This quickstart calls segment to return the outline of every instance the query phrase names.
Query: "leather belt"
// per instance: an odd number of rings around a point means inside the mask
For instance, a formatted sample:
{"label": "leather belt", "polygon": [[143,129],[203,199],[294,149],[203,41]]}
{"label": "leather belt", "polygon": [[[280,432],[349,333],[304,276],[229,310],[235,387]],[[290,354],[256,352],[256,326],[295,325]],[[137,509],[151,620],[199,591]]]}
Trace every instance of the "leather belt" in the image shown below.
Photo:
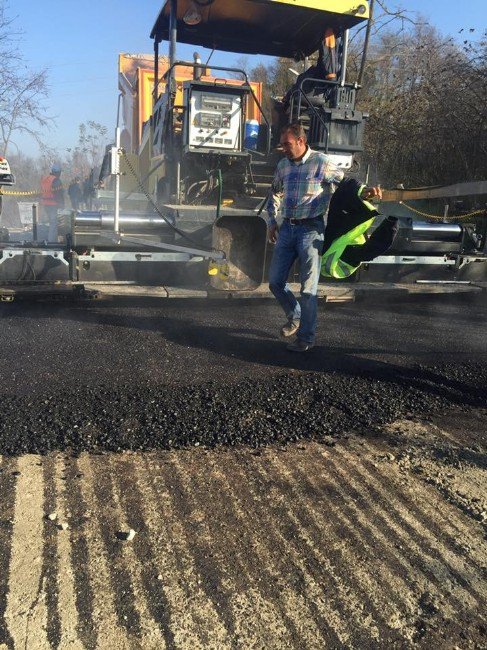
{"label": "leather belt", "polygon": [[323,215],[319,215],[313,218],[301,219],[289,218],[285,218],[284,221],[292,225],[300,225],[305,224],[303,225],[311,224],[318,221],[318,220],[322,221],[323,219]]}

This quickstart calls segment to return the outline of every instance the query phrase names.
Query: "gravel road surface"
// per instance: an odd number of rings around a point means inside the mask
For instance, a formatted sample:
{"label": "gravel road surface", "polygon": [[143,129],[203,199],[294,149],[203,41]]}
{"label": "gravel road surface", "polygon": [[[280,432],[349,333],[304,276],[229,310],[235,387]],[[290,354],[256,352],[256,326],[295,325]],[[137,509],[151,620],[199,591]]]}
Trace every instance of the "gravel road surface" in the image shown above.
{"label": "gravel road surface", "polygon": [[118,300],[103,302],[17,302],[0,305],[2,344],[0,428],[0,648],[176,648],[180,649],[467,648],[487,648],[486,528],[487,302],[484,297],[435,295],[386,301],[384,297],[353,304],[321,304],[317,346],[305,355],[290,354],[276,335],[283,318],[273,301]]}

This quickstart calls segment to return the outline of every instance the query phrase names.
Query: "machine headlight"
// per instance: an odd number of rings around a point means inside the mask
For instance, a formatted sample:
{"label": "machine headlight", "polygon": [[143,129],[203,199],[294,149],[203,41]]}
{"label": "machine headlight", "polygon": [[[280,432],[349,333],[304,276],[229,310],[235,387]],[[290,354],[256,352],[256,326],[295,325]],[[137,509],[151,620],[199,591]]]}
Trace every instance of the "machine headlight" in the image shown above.
{"label": "machine headlight", "polygon": [[184,23],[191,26],[199,24],[202,20],[202,16],[200,11],[194,2],[190,2],[190,5],[188,9],[183,18]]}

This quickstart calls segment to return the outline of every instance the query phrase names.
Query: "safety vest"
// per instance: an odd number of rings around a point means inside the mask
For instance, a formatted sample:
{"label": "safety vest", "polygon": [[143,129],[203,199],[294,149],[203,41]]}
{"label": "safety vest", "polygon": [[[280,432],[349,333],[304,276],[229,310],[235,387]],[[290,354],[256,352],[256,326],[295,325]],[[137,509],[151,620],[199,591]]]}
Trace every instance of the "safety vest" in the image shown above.
{"label": "safety vest", "polygon": [[41,203],[44,205],[49,205],[56,206],[58,202],[57,201],[52,188],[52,185],[57,176],[51,175],[46,176],[41,179]]}
{"label": "safety vest", "polygon": [[359,268],[360,264],[357,266],[352,266],[341,259],[345,249],[349,246],[353,246],[362,245],[366,242],[365,233],[372,225],[375,220],[375,216],[359,225],[334,241],[322,257],[321,272],[322,275],[338,279],[349,277]]}
{"label": "safety vest", "polygon": [[365,233],[371,227],[379,213],[372,204],[360,198],[360,194],[365,186],[352,179],[347,179],[331,199],[327,228],[334,232],[334,236],[330,244],[325,242],[326,248],[322,256],[321,267],[321,275],[337,279],[341,279],[349,277],[359,268],[360,264],[353,266],[341,259],[344,252],[349,246],[360,246],[366,243]]}

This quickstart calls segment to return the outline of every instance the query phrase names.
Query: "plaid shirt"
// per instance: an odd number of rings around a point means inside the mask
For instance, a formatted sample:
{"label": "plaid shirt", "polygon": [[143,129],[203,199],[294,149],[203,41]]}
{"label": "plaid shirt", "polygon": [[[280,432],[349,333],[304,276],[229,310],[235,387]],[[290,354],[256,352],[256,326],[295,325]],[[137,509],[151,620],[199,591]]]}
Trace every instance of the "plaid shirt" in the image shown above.
{"label": "plaid shirt", "polygon": [[276,223],[276,216],[280,206],[282,218],[307,219],[327,214],[330,199],[334,189],[331,184],[340,182],[343,178],[343,171],[331,162],[330,157],[325,154],[313,150],[308,147],[302,159],[297,162],[291,161],[287,157],[279,160],[271,188],[271,194],[267,206],[269,226]]}

